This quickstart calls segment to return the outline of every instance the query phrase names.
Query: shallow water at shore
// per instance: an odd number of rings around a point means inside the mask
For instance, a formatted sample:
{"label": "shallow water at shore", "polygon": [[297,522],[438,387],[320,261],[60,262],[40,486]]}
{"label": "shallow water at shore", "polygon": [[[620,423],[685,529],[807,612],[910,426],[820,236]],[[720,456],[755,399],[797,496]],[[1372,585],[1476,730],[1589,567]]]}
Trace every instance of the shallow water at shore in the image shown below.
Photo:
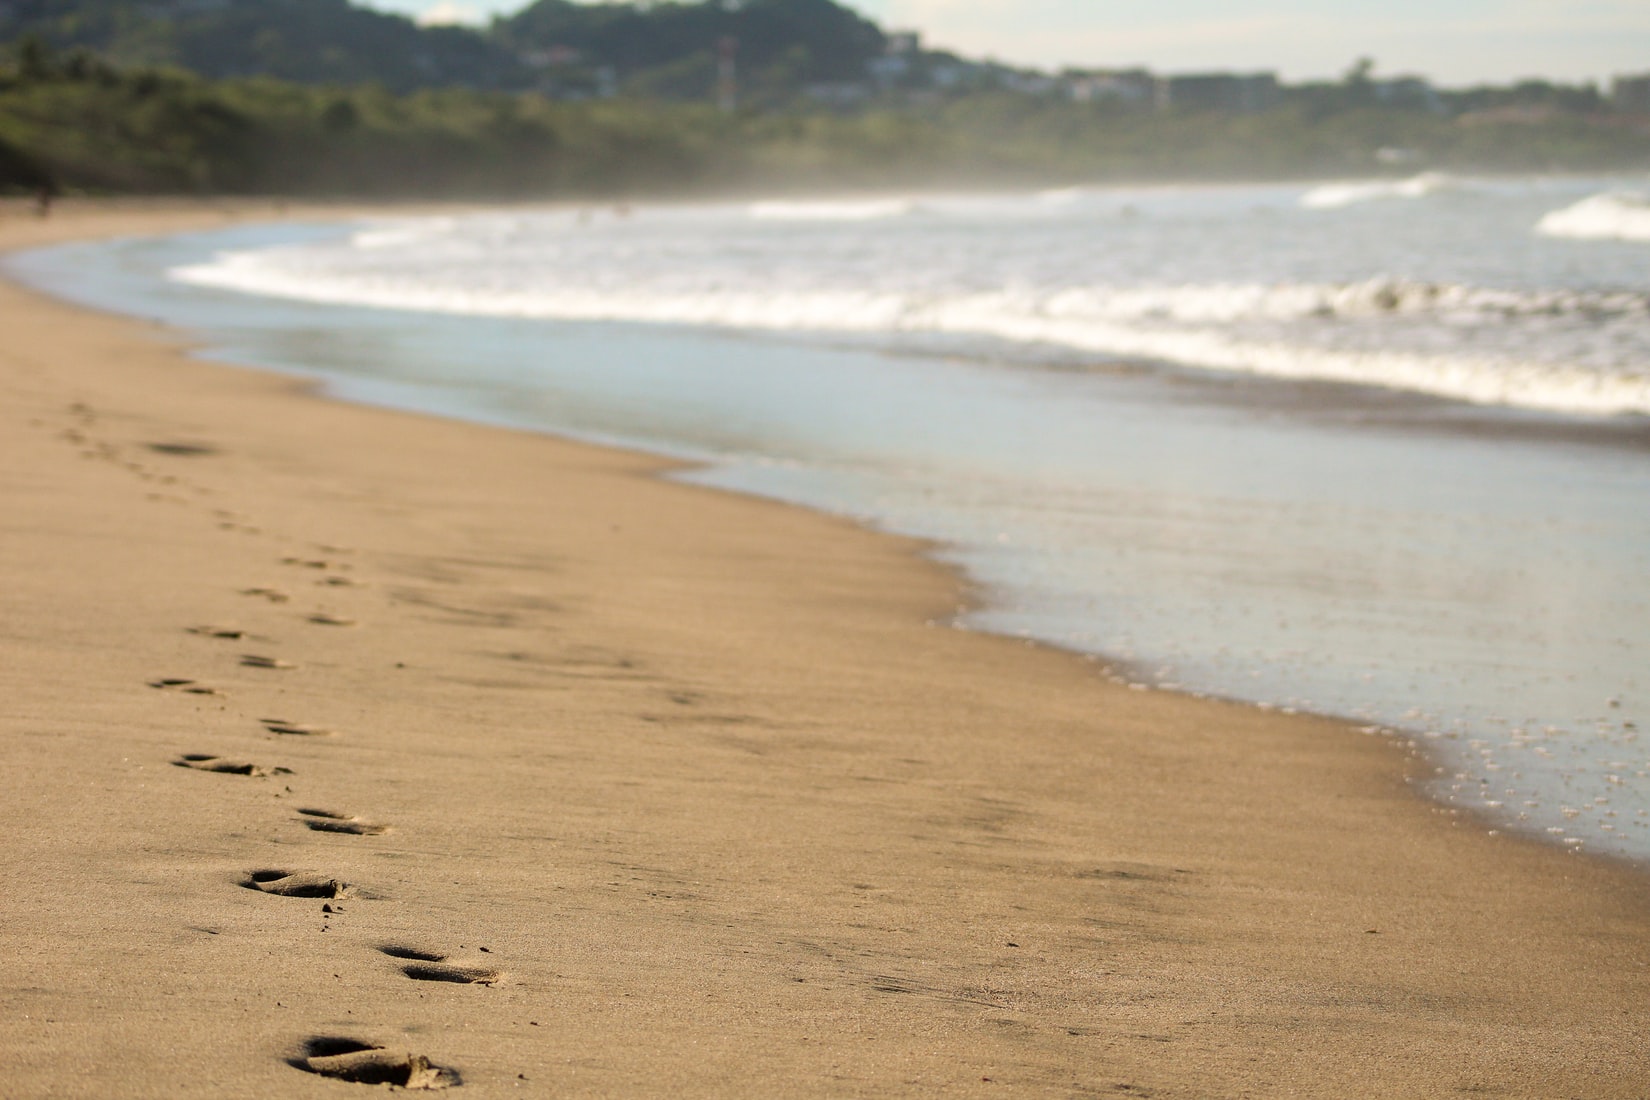
{"label": "shallow water at shore", "polygon": [[220,251],[338,237],[340,229],[287,227],[53,250],[10,261],[13,273],[78,301],[165,320],[203,333],[213,356],[316,375],[339,396],[643,447],[704,464],[685,478],[810,505],[928,539],[985,588],[982,606],[959,621],[1106,656],[1132,680],[1347,716],[1436,743],[1436,794],[1508,824],[1591,849],[1650,856],[1650,750],[1637,737],[1650,716],[1650,592],[1650,454],[1634,426],[1568,421],[1330,386],[1218,377],[1113,363],[1101,370],[1006,362],[939,343],[920,349],[674,326],[439,315],[277,301],[166,281],[161,273]]}

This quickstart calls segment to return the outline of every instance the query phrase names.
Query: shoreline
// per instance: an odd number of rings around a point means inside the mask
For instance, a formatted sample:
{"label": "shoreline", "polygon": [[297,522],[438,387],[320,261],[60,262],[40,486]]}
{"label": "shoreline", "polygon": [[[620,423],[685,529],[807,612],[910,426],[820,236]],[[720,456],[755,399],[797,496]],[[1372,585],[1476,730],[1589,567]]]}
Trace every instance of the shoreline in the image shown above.
{"label": "shoreline", "polygon": [[[153,239],[59,253],[56,261],[48,250],[39,266],[25,260],[17,267],[23,281],[51,290],[57,286],[66,298],[116,313],[129,313],[161,319],[185,330],[207,333],[205,356],[289,374],[326,379],[327,392],[333,398],[436,414],[478,423],[543,432],[598,444],[627,447],[675,460],[709,462],[703,469],[681,473],[679,479],[791,502],[866,521],[867,527],[937,540],[931,555],[938,561],[959,564],[974,580],[988,582],[989,597],[967,613],[966,625],[978,629],[1019,637],[1034,636],[1065,649],[1074,647],[1107,658],[1114,666],[1127,661],[1130,678],[1171,689],[1267,704],[1328,716],[1352,719],[1356,725],[1374,723],[1417,739],[1440,738],[1426,742],[1433,765],[1445,765],[1456,781],[1466,782],[1505,768],[1515,773],[1530,746],[1522,741],[1524,729],[1498,716],[1505,710],[1524,714],[1522,726],[1558,734],[1570,728],[1569,720],[1589,712],[1585,709],[1589,697],[1605,699],[1628,685],[1633,669],[1631,657],[1607,666],[1621,670],[1613,684],[1595,676],[1594,690],[1570,692],[1572,702],[1583,709],[1525,711],[1512,674],[1500,677],[1509,692],[1488,697],[1482,690],[1451,692],[1444,684],[1426,684],[1425,695],[1403,694],[1401,678],[1391,676],[1385,692],[1358,689],[1359,661],[1342,655],[1339,680],[1324,675],[1325,668],[1279,666],[1258,688],[1242,678],[1242,669],[1206,668],[1203,675],[1177,676],[1163,664],[1173,664],[1172,658],[1148,659],[1144,664],[1121,657],[1132,652],[1130,639],[1114,630],[1110,643],[1103,643],[1076,617],[1015,618],[1015,602],[1029,594],[1035,596],[1036,583],[1016,590],[1014,577],[1000,570],[993,576],[987,563],[968,560],[968,552],[980,548],[969,541],[968,529],[945,532],[908,509],[905,515],[881,514],[863,506],[868,502],[833,498],[829,491],[811,498],[805,487],[798,493],[782,474],[775,479],[758,469],[744,468],[738,459],[717,458],[714,446],[708,451],[696,445],[691,422],[666,425],[664,432],[627,432],[623,415],[615,416],[616,408],[601,409],[598,397],[595,410],[598,422],[557,415],[553,410],[519,415],[486,396],[498,379],[507,379],[513,370],[533,369],[501,348],[500,356],[476,363],[477,388],[464,394],[421,387],[416,381],[408,387],[395,380],[406,374],[402,364],[386,364],[387,387],[367,380],[378,373],[368,363],[352,368],[347,355],[330,368],[312,369],[302,352],[283,357],[279,338],[272,344],[254,320],[252,333],[245,340],[213,315],[168,307],[169,294],[152,277],[129,277],[131,285],[120,289],[125,261],[111,258],[109,269],[93,260],[100,281],[110,273],[118,284],[112,293],[84,295],[75,287],[76,267],[87,265],[87,254],[122,255],[128,246],[147,256],[152,250],[163,250],[171,256],[167,263],[198,263],[220,249],[242,247],[214,236]],[[1554,470],[1540,467],[1557,462],[1563,465],[1574,441],[1545,434],[1539,440],[1529,433],[1539,429],[1529,416],[1515,410],[1449,405],[1420,396],[1367,391],[1329,383],[1303,388],[1249,377],[1214,379],[1188,370],[1140,367],[1111,400],[1144,399],[1146,417],[1156,418],[1158,400],[1165,400],[1161,419],[1153,419],[1153,434],[1164,442],[1144,452],[1114,448],[1105,460],[1126,470],[1137,455],[1163,457],[1206,445],[1212,452],[1241,449],[1266,438],[1244,439],[1239,431],[1231,439],[1213,437],[1209,443],[1185,434],[1177,440],[1171,430],[1189,407],[1252,420],[1286,413],[1289,423],[1279,426],[1300,437],[1311,433],[1333,433],[1335,453],[1347,448],[1373,447],[1400,464],[1427,466],[1435,462],[1454,464],[1459,456],[1449,452],[1465,446],[1469,452],[1465,457],[1491,460],[1467,467],[1477,471],[1454,479],[1459,484],[1486,487],[1483,478],[1490,471],[1502,468],[1495,456],[1488,453],[1486,435],[1471,430],[1471,425],[1497,429],[1493,439],[1517,440],[1529,445],[1508,460],[1536,460],[1536,473],[1553,476]],[[1622,771],[1627,765],[1602,754],[1613,751],[1602,745],[1588,758],[1571,761],[1567,768],[1579,768],[1577,788],[1569,788],[1571,772],[1564,768],[1544,769],[1541,762],[1531,758],[1537,777],[1532,784],[1514,782],[1511,789],[1483,793],[1486,799],[1511,807],[1486,824],[1536,838],[1555,845],[1574,845],[1579,838],[1592,851],[1616,851],[1644,861],[1647,857],[1640,840],[1646,827],[1642,799],[1635,800],[1632,786],[1611,790],[1601,773]],[[622,361],[614,361],[613,374],[622,376],[637,364],[687,359],[698,354],[712,357],[695,361],[698,384],[729,395],[728,384],[734,375],[721,376],[718,369],[730,361],[739,362],[739,350],[730,344],[720,353],[710,349],[727,338],[714,332],[649,324],[621,325],[596,336],[579,326],[554,326],[546,333],[558,342],[569,339],[580,349],[565,356],[565,364],[600,362],[609,352],[603,341],[623,340],[630,349]],[[1413,645],[1429,646],[1443,669],[1453,658],[1441,655],[1426,620],[1435,616],[1441,623],[1474,610],[1463,603],[1437,616],[1439,610],[1409,603],[1411,593],[1398,586],[1386,591],[1385,605],[1396,619],[1409,620],[1407,630],[1376,631],[1364,636],[1348,629],[1307,649],[1343,654],[1367,653],[1379,660],[1398,658]],[[368,333],[380,327],[385,333],[405,330],[414,346],[427,337],[433,344],[451,340],[472,324],[479,324],[473,339],[489,338],[483,331],[488,322],[444,317],[441,313],[398,313],[368,307],[365,322],[352,321],[349,310],[330,317],[324,307],[296,323],[304,330],[318,333],[341,321],[348,331],[361,322]],[[1423,583],[1472,590],[1481,574],[1534,564],[1538,556],[1519,550],[1523,535],[1514,524],[1480,540],[1474,568],[1457,567],[1447,581],[1442,573]],[[1332,561],[1340,554],[1358,555],[1364,547],[1378,544],[1392,524],[1367,515],[1360,535],[1332,514],[1310,528],[1297,531],[1304,544],[1319,547],[1319,556]],[[1199,632],[1218,628],[1217,624],[1200,620],[1189,606],[1166,612],[1180,619],[1180,630],[1156,633],[1152,650],[1157,654],[1181,653],[1181,643],[1189,643],[1194,652],[1210,635]],[[363,219],[330,227],[314,221],[253,230],[253,238],[348,236],[361,226],[405,224],[395,218]],[[1544,496],[1526,479],[1524,505],[1518,510],[1530,516],[1568,513],[1571,505],[1549,489]],[[1581,518],[1582,531],[1612,515],[1633,515],[1633,494],[1614,493],[1614,509],[1594,506]],[[1429,798],[1443,805],[1462,805],[1474,801],[1449,779],[1425,784]],[[1569,422],[1570,433],[1583,434],[1600,457],[1628,442],[1625,436],[1583,431],[1584,424]],[[1601,626],[1616,621],[1597,602],[1573,603],[1569,618],[1590,618]],[[1274,613],[1281,619],[1315,615],[1320,610],[1298,600],[1279,603]],[[249,304],[248,320],[267,310],[284,315],[288,308],[304,311],[303,305],[283,306],[277,297],[258,305]],[[1548,668],[1548,661],[1526,651],[1521,672],[1536,679]],[[798,440],[812,438],[807,416],[789,422],[783,434]],[[1614,545],[1623,549],[1639,545],[1641,534],[1650,534],[1642,525],[1617,535]],[[1177,585],[1168,585],[1146,607],[1175,608]],[[1499,749],[1493,758],[1466,747],[1482,737]],[[1385,465],[1366,456],[1353,471],[1375,474]],[[1286,463],[1274,463],[1272,473],[1286,486],[1294,476]],[[1206,568],[1241,568],[1229,550],[1225,560],[1207,562]],[[1286,545],[1272,546],[1283,574],[1289,572]],[[663,400],[666,408],[679,399],[696,400],[691,386]],[[589,378],[581,379],[576,368],[564,384],[578,393]],[[240,316],[237,294],[222,300],[229,316]],[[1084,564],[1101,576],[1106,566],[1098,552]],[[468,355],[468,343],[449,342],[446,355]],[[1097,550],[1119,536],[1115,533],[1087,540]],[[1608,569],[1608,554],[1601,556],[1596,545],[1590,553],[1595,564]],[[1270,479],[1252,477],[1243,492],[1252,492]],[[1633,583],[1625,574],[1599,590]],[[1521,609],[1539,614],[1560,608],[1538,605]],[[1565,552],[1556,537],[1546,550],[1561,555]],[[824,355],[842,354],[833,345],[823,342]],[[1509,484],[1508,504],[1516,500],[1520,490]],[[1473,499],[1457,501],[1462,510],[1475,507]],[[1494,666],[1494,646],[1481,654]],[[515,221],[518,215],[502,211],[493,215]],[[1311,461],[1311,439],[1300,455]],[[1551,413],[1540,421],[1557,430]],[[744,403],[735,394],[729,408],[738,408]],[[1123,414],[1118,419],[1122,428],[1134,417]],[[1630,612],[1621,626],[1633,632]],[[1592,652],[1602,663],[1611,660],[1605,653]],[[854,366],[851,354],[841,363],[846,369]],[[1584,661],[1570,669],[1574,672],[1592,665]],[[230,231],[232,237],[247,239],[244,231]],[[1585,815],[1580,821],[1572,811],[1577,805]],[[1644,715],[1624,712],[1642,724]],[[1229,593],[1240,601],[1247,595],[1241,591]],[[771,411],[785,416],[782,402]],[[1118,587],[1114,577],[1109,586],[1115,591],[1128,591]],[[1596,777],[1590,785],[1584,773],[1592,771]],[[1557,834],[1553,826],[1575,826]],[[410,351],[415,362],[420,359],[416,346]],[[1634,425],[1618,425],[1617,429],[1630,432]],[[1184,580],[1196,583],[1200,578],[1189,574]],[[1126,537],[1117,549],[1129,550]],[[1212,608],[1223,600],[1204,601]],[[395,355],[386,343],[383,354]],[[786,344],[812,345],[814,340]],[[1479,705],[1473,722],[1472,703]],[[326,347],[316,349],[324,360]],[[844,413],[854,402],[842,403]],[[1565,444],[1561,449],[1541,444]],[[1531,774],[1527,766],[1519,780]],[[930,379],[943,387],[944,379]],[[1642,479],[1638,488],[1650,488]],[[907,416],[921,410],[908,408]]]}
{"label": "shoreline", "polygon": [[[1650,1008],[1650,886],[1640,870],[1458,825],[1405,782],[1399,749],[1336,721],[1109,685],[1079,656],[978,633],[923,628],[964,582],[909,541],[792,507],[658,479],[673,463],[590,445],[317,399],[289,377],[189,360],[142,323],[90,315],[6,285],[0,301],[24,318],[0,360],[8,417],[8,504],[20,552],[6,583],[27,596],[5,648],[19,705],[7,824],[21,840],[17,892],[0,906],[8,950],[55,977],[6,986],[0,1004],[31,1021],[0,1046],[21,1095],[100,1095],[135,1066],[153,1083],[130,1094],[334,1093],[330,1083],[283,1065],[308,1034],[412,1045],[486,1093],[527,1081],[568,1092],[817,1095],[1128,1089],[1158,1095],[1266,1093],[1426,1095],[1469,1085],[1516,1095],[1635,1095]],[[365,883],[315,955],[322,902],[232,888],[241,875],[287,863]],[[412,980],[380,951],[390,940],[415,941],[505,976],[495,988]],[[383,837],[305,830],[288,800],[338,803],[394,825]],[[208,749],[294,769],[292,779],[201,774],[165,756]],[[220,217],[220,210],[78,216],[86,234]],[[64,904],[102,889],[120,903],[116,935]],[[224,697],[145,689],[144,677],[223,681]],[[207,641],[186,627],[234,618],[257,639]],[[334,738],[269,733],[256,719],[340,726]],[[240,649],[293,661],[295,670],[243,670]],[[104,787],[101,823],[82,814],[88,775]],[[239,594],[266,580],[292,597],[284,604]],[[61,941],[65,926],[91,936],[89,958]],[[155,966],[165,995],[123,978]],[[101,995],[140,1023],[110,1024]],[[552,517],[536,513],[546,498],[575,502]],[[115,883],[135,851],[146,871]],[[204,952],[218,979],[191,971]]]}

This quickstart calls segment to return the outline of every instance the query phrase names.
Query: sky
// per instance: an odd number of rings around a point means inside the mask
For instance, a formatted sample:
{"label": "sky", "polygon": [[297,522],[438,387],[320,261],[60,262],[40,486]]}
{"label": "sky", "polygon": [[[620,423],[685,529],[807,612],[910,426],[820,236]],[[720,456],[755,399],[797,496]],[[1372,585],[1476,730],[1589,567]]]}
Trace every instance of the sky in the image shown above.
{"label": "sky", "polygon": [[[1449,87],[1538,76],[1570,82],[1596,80],[1606,85],[1613,74],[1650,71],[1650,0],[1186,0],[846,0],[847,4],[890,29],[920,29],[926,46],[1040,68],[1144,66],[1163,73],[1205,70],[1274,70],[1290,81],[1341,75],[1359,56],[1374,58],[1378,75],[1421,74]],[[478,20],[525,7],[524,0],[370,0],[371,6],[407,14]]]}

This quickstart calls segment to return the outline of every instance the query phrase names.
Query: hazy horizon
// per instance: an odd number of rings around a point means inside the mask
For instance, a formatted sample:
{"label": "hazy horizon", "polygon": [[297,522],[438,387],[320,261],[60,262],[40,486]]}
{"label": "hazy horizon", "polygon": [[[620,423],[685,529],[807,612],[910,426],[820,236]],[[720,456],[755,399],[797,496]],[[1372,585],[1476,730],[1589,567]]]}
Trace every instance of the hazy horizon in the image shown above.
{"label": "hazy horizon", "polygon": [[[846,4],[889,28],[920,30],[929,46],[1036,68],[1143,66],[1165,72],[1197,70],[1275,70],[1287,81],[1337,77],[1359,56],[1374,57],[1379,74],[1422,74],[1445,86],[1499,83],[1534,77],[1570,82],[1595,80],[1606,86],[1612,75],[1650,70],[1650,5],[1620,0],[1394,0],[1380,8],[1345,1],[1269,0],[1235,7],[1213,0],[1167,0],[1148,8],[1107,0],[846,0]],[[417,16],[436,10],[476,20],[525,9],[529,0],[367,0],[367,6]]]}

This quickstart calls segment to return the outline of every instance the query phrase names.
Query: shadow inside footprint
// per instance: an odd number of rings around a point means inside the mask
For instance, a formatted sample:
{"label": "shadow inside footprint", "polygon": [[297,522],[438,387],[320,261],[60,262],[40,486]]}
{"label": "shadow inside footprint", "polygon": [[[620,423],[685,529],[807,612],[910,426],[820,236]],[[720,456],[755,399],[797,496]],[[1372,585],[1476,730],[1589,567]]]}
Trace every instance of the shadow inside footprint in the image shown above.
{"label": "shadow inside footprint", "polygon": [[289,736],[327,737],[336,736],[336,731],[325,728],[273,718],[265,718],[259,720],[270,733]]}
{"label": "shadow inside footprint", "polygon": [[189,694],[212,695],[219,695],[223,694],[220,690],[187,678],[168,677],[147,682],[151,688],[163,690],[178,690]]}
{"label": "shadow inside footprint", "polygon": [[247,667],[266,669],[290,669],[296,667],[293,663],[278,658],[261,655],[247,654],[242,656],[240,664]]}
{"label": "shadow inside footprint", "polygon": [[389,825],[366,822],[353,815],[318,809],[299,809],[298,813],[304,817],[304,823],[310,830],[355,835],[381,835],[389,831]]}
{"label": "shadow inside footprint", "polygon": [[294,872],[270,869],[251,872],[241,883],[242,887],[285,897],[340,899],[350,896],[350,886],[346,883],[320,874],[308,872]]}
{"label": "shadow inside footprint", "polygon": [[458,984],[494,985],[502,979],[502,974],[498,971],[486,968],[461,966],[452,964],[432,962],[428,963],[416,963],[403,967],[403,973],[412,980],[444,982]]}
{"label": "shadow inside footprint", "polygon": [[222,627],[210,625],[203,625],[187,628],[188,633],[216,639],[229,640],[240,640],[247,637],[247,632],[238,628]]}
{"label": "shadow inside footprint", "polygon": [[219,449],[213,445],[179,442],[153,442],[145,444],[150,451],[161,454],[183,457],[197,457],[214,455],[219,453]]}
{"label": "shadow inside footprint", "polygon": [[316,1037],[306,1041],[304,1057],[290,1060],[289,1064],[308,1072],[348,1082],[372,1085],[389,1085],[409,1089],[433,1090],[456,1086],[462,1082],[455,1071],[432,1063],[423,1055],[391,1051],[375,1045],[341,1037]]}
{"label": "shadow inside footprint", "polygon": [[431,963],[442,962],[448,957],[438,952],[424,950],[403,945],[388,944],[380,946],[379,950],[384,954],[394,958]]}
{"label": "shadow inside footprint", "polygon": [[278,767],[271,768],[247,762],[230,760],[207,754],[184,754],[172,762],[176,766],[222,774],[231,774],[255,777],[265,777],[276,774],[293,774],[290,769]]}

